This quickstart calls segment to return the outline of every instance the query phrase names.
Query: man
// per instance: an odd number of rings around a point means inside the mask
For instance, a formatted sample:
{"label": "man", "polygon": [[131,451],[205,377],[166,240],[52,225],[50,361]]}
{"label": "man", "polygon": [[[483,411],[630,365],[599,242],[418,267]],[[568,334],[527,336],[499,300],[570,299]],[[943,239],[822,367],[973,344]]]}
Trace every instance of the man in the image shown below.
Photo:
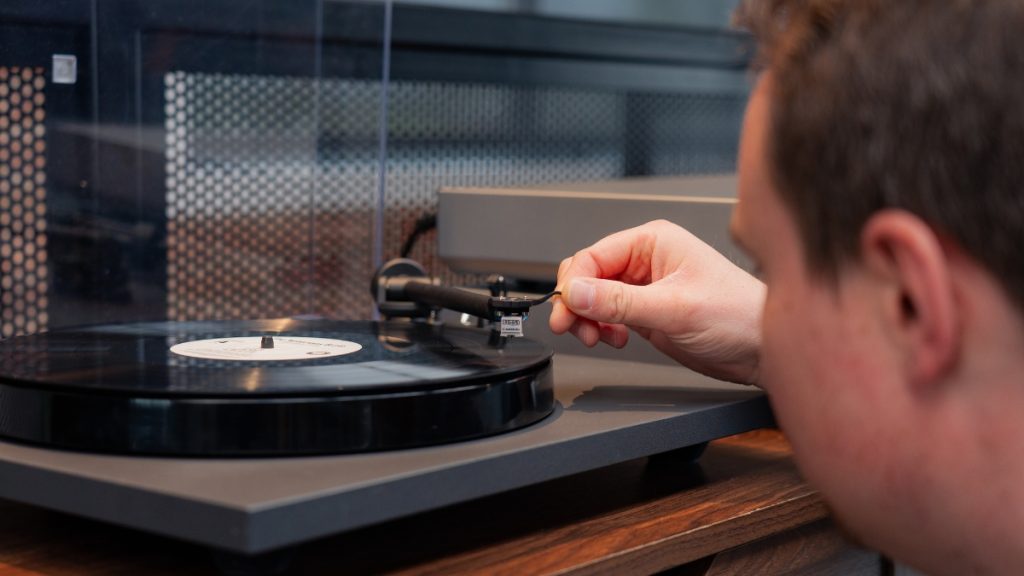
{"label": "man", "polygon": [[807,479],[820,489],[840,520],[865,543],[926,572],[938,574],[1024,574],[1024,317],[1024,15],[1024,2],[1011,0],[765,0],[740,7],[740,20],[760,40],[760,70],[745,118],[739,156],[739,200],[730,229],[758,266],[763,284],[741,271],[690,234],[664,221],[612,235],[563,262],[557,279],[563,294],[549,320],[554,333],[570,332],[591,347],[601,341],[621,348],[631,328],[681,363],[713,376],[764,387]]}

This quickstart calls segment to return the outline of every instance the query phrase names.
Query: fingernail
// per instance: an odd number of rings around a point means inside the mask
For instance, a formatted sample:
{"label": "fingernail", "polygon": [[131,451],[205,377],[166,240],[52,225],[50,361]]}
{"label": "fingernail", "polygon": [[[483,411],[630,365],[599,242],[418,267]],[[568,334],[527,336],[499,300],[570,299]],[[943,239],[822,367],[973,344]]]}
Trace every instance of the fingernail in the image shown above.
{"label": "fingernail", "polygon": [[594,305],[596,294],[596,286],[591,281],[583,279],[573,279],[570,284],[568,298],[570,307],[575,310],[590,310]]}

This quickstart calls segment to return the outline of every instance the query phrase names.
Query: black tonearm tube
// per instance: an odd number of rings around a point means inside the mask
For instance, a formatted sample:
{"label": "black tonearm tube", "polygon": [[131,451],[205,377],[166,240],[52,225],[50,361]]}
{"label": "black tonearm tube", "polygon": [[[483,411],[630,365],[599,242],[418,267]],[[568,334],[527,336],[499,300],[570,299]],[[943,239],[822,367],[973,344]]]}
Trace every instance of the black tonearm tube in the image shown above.
{"label": "black tonearm tube", "polygon": [[397,259],[387,262],[375,275],[371,288],[381,314],[387,317],[428,317],[433,310],[446,309],[471,315],[491,322],[500,323],[502,319],[512,317],[525,318],[531,307],[542,303],[559,293],[554,291],[539,298],[531,298],[501,295],[490,295],[461,288],[440,285],[435,279],[429,276],[421,265],[410,259]]}

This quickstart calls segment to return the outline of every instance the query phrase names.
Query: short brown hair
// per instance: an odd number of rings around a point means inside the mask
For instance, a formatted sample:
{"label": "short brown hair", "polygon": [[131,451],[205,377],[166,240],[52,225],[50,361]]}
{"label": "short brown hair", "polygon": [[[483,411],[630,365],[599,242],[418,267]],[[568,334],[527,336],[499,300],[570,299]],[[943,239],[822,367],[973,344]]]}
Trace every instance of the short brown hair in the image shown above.
{"label": "short brown hair", "polygon": [[842,264],[859,256],[859,234],[871,214],[887,207],[906,209],[924,219],[941,237],[952,239],[995,275],[1019,306],[1024,306],[1024,102],[1024,1],[1014,0],[747,0],[737,11],[737,23],[751,31],[759,43],[758,65],[772,71],[770,161],[777,190],[796,219],[810,269],[836,277]]}

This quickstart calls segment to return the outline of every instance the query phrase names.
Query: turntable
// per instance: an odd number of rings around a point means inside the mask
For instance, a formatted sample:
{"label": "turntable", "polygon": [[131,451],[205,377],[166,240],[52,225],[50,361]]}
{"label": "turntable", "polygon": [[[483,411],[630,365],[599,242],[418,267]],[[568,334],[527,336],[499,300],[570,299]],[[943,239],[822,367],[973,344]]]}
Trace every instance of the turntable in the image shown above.
{"label": "turntable", "polygon": [[[772,424],[766,397],[752,388],[717,382],[675,366],[554,355],[550,346],[522,335],[525,321],[557,292],[540,297],[510,296],[500,288],[484,293],[441,286],[413,261],[397,260],[381,269],[371,286],[384,319],[380,322],[343,322],[324,319],[287,319],[233,322],[147,323],[97,326],[11,338],[0,343],[0,477],[0,496],[204,544],[218,550],[245,555],[264,553],[320,537],[640,457],[682,450],[682,457],[694,457],[706,441]],[[478,318],[474,328],[439,320],[442,307]]]}

